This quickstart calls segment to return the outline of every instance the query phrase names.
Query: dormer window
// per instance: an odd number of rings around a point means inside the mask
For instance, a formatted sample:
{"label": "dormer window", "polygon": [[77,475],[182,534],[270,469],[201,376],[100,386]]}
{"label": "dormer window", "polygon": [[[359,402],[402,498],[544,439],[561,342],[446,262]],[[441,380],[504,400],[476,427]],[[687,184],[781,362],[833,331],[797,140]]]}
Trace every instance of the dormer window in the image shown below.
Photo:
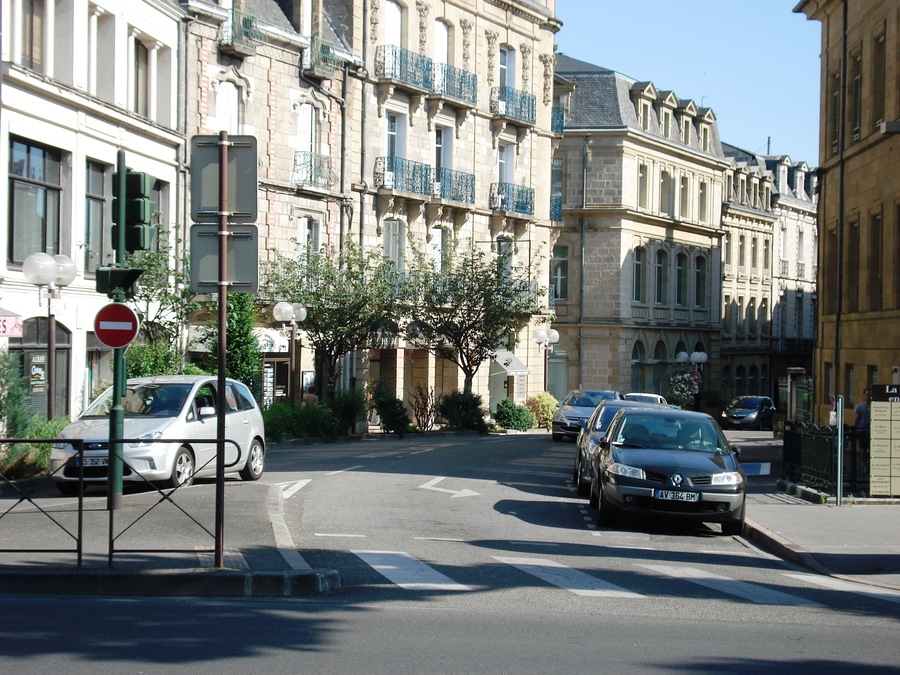
{"label": "dormer window", "polygon": [[701,125],[700,130],[700,137],[701,149],[706,152],[709,152],[710,148],[709,139],[709,128],[705,125]]}
{"label": "dormer window", "polygon": [[662,112],[662,132],[663,136],[667,139],[671,137],[671,127],[672,115],[670,110],[664,109]]}
{"label": "dormer window", "polygon": [[692,123],[690,117],[686,117],[682,119],[681,126],[681,140],[684,144],[688,145],[690,144]]}
{"label": "dormer window", "polygon": [[640,122],[641,126],[645,131],[650,129],[650,104],[643,100],[640,104]]}

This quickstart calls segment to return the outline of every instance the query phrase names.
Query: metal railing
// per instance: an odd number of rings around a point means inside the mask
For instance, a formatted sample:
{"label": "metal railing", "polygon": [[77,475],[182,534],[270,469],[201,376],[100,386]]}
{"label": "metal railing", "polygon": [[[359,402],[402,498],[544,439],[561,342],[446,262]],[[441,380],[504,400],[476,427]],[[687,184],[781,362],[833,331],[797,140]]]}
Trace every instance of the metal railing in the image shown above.
{"label": "metal railing", "polygon": [[433,68],[433,91],[437,94],[449,97],[474,106],[477,100],[477,76],[473,73],[460,69],[445,63],[434,63]]}
{"label": "metal railing", "polygon": [[551,221],[560,222],[563,220],[563,200],[562,195],[554,195],[550,197],[549,217]]}
{"label": "metal railing", "polygon": [[490,187],[490,208],[496,210],[530,215],[534,215],[534,189],[509,183],[492,183]]}
{"label": "metal railing", "polygon": [[475,178],[474,174],[457,171],[442,167],[435,172],[432,195],[436,198],[467,203],[475,203]]}
{"label": "metal railing", "polygon": [[395,45],[381,45],[376,48],[375,65],[375,77],[393,79],[422,89],[431,90],[433,85],[433,62],[430,58]]}
{"label": "metal railing", "polygon": [[399,157],[380,157],[375,159],[374,176],[374,187],[379,188],[402,191],[426,195],[431,195],[433,190],[432,177],[432,167],[426,164],[409,160]]}
{"label": "metal railing", "polygon": [[222,24],[219,40],[219,45],[243,47],[254,50],[257,44],[265,44],[267,40],[266,36],[258,29],[256,16],[233,9],[230,20]]}
{"label": "metal railing", "polygon": [[337,45],[327,40],[315,36],[311,39],[309,48],[304,51],[303,56],[303,67],[305,71],[309,71],[317,75],[324,77],[333,77],[335,73],[341,69],[343,65],[343,60],[335,54]]}
{"label": "metal railing", "polygon": [[510,87],[492,87],[490,109],[491,114],[512,118],[533,125],[536,118],[536,97],[532,94],[520,91]]}
{"label": "metal railing", "polygon": [[295,151],[294,166],[292,172],[292,182],[298,186],[311,186],[322,189],[331,189],[338,179],[337,174],[333,171],[331,157],[308,151]]}
{"label": "metal railing", "polygon": [[561,107],[552,107],[551,130],[554,133],[563,133],[565,129],[565,109]]}

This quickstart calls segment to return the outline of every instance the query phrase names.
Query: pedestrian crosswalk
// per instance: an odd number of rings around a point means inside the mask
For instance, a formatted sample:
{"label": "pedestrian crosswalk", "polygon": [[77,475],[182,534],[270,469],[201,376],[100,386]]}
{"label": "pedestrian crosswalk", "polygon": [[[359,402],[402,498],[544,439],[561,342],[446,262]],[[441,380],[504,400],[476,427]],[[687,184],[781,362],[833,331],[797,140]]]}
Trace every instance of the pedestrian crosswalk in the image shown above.
{"label": "pedestrian crosswalk", "polygon": [[[509,566],[545,584],[548,589],[567,592],[583,597],[641,600],[650,597],[647,588],[658,588],[660,580],[675,580],[686,583],[682,597],[690,597],[689,587],[698,588],[697,597],[708,598],[710,592],[760,605],[809,608],[824,607],[822,603],[809,596],[821,599],[823,589],[880,599],[895,603],[900,602],[900,593],[849,581],[843,581],[817,575],[773,571],[773,578],[759,583],[729,577],[693,564],[626,563],[630,573],[614,572],[615,580],[644,578],[642,588],[627,588],[603,578],[605,572],[596,570],[586,571],[547,557],[505,556],[489,556],[485,561]],[[483,580],[477,588],[451,578],[430,564],[404,551],[366,550],[350,550],[352,554],[393,586],[408,591],[442,591],[463,593],[483,589]],[[791,586],[796,592],[776,588]]]}

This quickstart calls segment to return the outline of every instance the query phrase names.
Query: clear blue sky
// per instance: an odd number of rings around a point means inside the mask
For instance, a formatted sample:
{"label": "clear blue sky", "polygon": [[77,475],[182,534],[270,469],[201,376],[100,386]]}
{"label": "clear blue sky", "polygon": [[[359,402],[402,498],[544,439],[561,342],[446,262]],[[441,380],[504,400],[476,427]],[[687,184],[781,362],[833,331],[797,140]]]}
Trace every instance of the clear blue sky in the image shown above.
{"label": "clear blue sky", "polygon": [[818,165],[820,49],[821,24],[792,11],[798,0],[556,0],[556,15],[564,24],[556,38],[559,51],[573,58],[611,69],[639,81],[652,81],[658,89],[673,90],[678,97],[714,109],[723,142],[765,155],[771,138],[771,154],[787,154],[794,160]]}

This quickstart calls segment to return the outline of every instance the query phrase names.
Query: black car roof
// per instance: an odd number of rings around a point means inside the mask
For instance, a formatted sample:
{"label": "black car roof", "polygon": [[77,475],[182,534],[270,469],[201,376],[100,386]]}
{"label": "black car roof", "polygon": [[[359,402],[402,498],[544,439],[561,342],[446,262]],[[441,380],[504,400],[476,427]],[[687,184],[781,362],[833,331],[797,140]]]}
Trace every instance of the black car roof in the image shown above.
{"label": "black car roof", "polygon": [[[702,412],[677,409],[660,405],[649,404],[649,409],[645,407],[636,408],[641,416],[665,417],[677,419],[713,419],[710,415]],[[624,408],[621,414],[625,415],[629,414],[630,410]]]}

